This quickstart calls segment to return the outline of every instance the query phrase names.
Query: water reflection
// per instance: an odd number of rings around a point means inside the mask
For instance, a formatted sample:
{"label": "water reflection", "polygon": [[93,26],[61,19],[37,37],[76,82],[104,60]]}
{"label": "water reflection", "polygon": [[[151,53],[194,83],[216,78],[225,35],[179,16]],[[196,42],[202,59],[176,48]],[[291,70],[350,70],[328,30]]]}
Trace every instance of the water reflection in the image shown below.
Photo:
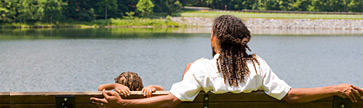
{"label": "water reflection", "polygon": [[[185,37],[190,36],[190,32],[196,34],[191,36],[197,36],[201,33],[206,33],[210,34],[211,30],[211,27],[196,27],[194,28],[63,28],[51,29],[53,28],[47,29],[0,29],[0,40],[28,39],[73,39],[106,38],[116,39],[119,38],[155,38],[176,37]],[[284,35],[288,36],[297,35],[313,36],[320,35],[329,36],[333,35],[346,36],[363,36],[363,30],[325,30],[303,29],[274,29],[266,28],[262,29],[258,28],[250,28],[251,33],[256,36],[261,35]],[[184,35],[187,33],[189,35]]]}
{"label": "water reflection", "polygon": [[[187,36],[182,33],[172,32],[178,28],[83,28],[61,28],[59,29],[0,29],[0,38],[1,40],[16,39],[68,39],[97,38],[157,38],[174,37]],[[167,34],[169,35],[164,35]]]}

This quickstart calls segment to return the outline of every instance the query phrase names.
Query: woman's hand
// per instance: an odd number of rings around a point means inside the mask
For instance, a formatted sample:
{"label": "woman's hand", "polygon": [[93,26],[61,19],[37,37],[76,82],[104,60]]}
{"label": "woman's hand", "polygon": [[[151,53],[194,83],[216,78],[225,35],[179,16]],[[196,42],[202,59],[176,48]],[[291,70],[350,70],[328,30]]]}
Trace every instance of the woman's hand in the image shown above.
{"label": "woman's hand", "polygon": [[341,85],[337,85],[338,90],[338,94],[337,95],[344,98],[348,98],[353,102],[358,102],[358,100],[363,99],[363,89],[360,88],[352,85],[350,84],[339,84]]}
{"label": "woman's hand", "polygon": [[148,86],[142,89],[142,94],[143,92],[144,96],[149,97],[151,97],[152,93],[156,91],[156,88],[151,85],[149,86]]}
{"label": "woman's hand", "polygon": [[92,97],[89,99],[93,102],[92,103],[96,105],[100,108],[120,108],[121,106],[120,102],[121,104],[122,99],[119,95],[118,93],[110,91],[103,90],[102,93],[104,97],[103,99],[94,97]]}

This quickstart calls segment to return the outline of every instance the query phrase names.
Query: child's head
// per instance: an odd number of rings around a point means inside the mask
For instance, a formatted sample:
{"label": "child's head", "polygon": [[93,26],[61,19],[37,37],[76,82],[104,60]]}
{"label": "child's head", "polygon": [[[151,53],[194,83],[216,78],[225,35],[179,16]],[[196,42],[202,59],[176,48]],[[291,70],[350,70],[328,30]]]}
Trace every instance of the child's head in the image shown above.
{"label": "child's head", "polygon": [[114,79],[116,84],[117,83],[122,84],[130,88],[131,91],[141,91],[143,89],[143,85],[142,80],[138,75],[137,73],[131,72],[124,72],[119,75],[119,76]]}

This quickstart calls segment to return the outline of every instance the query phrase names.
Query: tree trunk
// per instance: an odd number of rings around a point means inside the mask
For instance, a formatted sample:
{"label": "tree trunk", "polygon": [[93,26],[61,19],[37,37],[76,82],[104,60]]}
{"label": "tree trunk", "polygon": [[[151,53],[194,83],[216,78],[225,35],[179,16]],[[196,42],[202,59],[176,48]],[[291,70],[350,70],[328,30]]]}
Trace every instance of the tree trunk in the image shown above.
{"label": "tree trunk", "polygon": [[172,12],[170,10],[166,13],[171,16],[172,14]]}
{"label": "tree trunk", "polygon": [[107,20],[107,4],[105,7],[105,20]]}

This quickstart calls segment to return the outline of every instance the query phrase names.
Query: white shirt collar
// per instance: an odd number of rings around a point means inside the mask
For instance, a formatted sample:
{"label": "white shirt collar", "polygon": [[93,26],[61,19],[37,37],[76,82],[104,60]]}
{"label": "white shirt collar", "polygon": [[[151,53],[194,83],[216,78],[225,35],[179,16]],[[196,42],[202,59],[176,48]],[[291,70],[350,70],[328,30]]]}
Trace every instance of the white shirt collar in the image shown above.
{"label": "white shirt collar", "polygon": [[218,59],[218,58],[220,54],[215,54],[213,58],[214,59]]}

